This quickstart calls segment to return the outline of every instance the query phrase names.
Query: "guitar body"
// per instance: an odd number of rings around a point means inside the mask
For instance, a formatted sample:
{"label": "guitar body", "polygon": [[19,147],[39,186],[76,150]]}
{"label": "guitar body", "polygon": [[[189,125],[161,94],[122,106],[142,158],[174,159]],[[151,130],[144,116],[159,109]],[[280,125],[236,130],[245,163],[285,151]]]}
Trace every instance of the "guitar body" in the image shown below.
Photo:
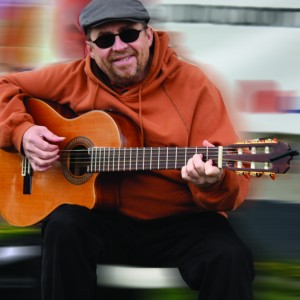
{"label": "guitar body", "polygon": [[[24,176],[22,176],[22,156],[18,153],[13,153],[0,150],[1,171],[0,175],[1,185],[1,197],[0,208],[2,216],[12,225],[21,226],[28,226],[39,222],[52,212],[54,209],[63,204],[76,204],[90,208],[98,206],[97,191],[98,179],[99,174],[84,174],[77,170],[73,170],[70,162],[70,158],[66,157],[55,163],[51,169],[44,172],[34,172],[30,178],[30,194],[23,194],[25,182]],[[60,150],[85,149],[92,146],[107,147],[123,147],[140,146],[141,142],[139,132],[136,126],[128,119],[122,115],[115,113],[108,113],[101,111],[95,111],[89,112],[81,116],[75,117],[74,113],[66,113],[70,118],[62,117],[63,113],[59,112],[48,105],[43,101],[35,99],[28,99],[26,103],[27,110],[34,118],[35,124],[45,126],[51,131],[57,135],[67,137],[64,141],[59,144]]]}

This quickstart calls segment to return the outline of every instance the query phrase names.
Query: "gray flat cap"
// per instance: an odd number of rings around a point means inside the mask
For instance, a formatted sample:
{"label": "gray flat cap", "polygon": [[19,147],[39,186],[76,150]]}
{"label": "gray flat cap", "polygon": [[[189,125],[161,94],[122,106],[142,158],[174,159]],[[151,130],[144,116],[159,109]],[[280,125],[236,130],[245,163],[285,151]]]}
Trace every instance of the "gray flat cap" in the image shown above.
{"label": "gray flat cap", "polygon": [[86,35],[88,29],[91,28],[97,27],[105,23],[122,20],[127,21],[148,23],[150,19],[149,13],[141,2],[137,0],[93,0],[81,11],[79,19],[80,24]]}

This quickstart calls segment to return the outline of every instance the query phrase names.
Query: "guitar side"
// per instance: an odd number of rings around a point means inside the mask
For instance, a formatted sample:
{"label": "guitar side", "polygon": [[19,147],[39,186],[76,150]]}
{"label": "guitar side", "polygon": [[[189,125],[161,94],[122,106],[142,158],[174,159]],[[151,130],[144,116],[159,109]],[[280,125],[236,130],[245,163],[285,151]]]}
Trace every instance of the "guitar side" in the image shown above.
{"label": "guitar side", "polygon": [[[78,181],[79,175],[68,176],[68,172],[63,172],[66,167],[61,161],[57,161],[52,168],[44,172],[33,172],[31,186],[31,194],[23,194],[24,178],[22,175],[22,156],[17,153],[11,153],[0,149],[0,159],[2,167],[0,175],[1,185],[1,197],[0,208],[2,216],[11,224],[17,226],[28,226],[39,222],[52,212],[54,209],[63,204],[75,204],[91,208],[97,206],[97,195],[96,188],[98,174],[89,174],[88,179],[83,182]],[[92,145],[106,147],[120,147],[124,144],[124,136],[129,133],[132,133],[132,124],[127,123],[121,116],[112,116],[102,111],[93,111],[78,117],[73,117],[69,119],[63,117],[55,110],[42,101],[35,99],[31,99],[27,104],[27,109],[33,117],[36,124],[45,126],[51,131],[60,136],[66,137],[64,141],[59,144],[60,150],[64,149],[74,141],[78,141],[81,148],[86,141]],[[128,132],[122,133],[119,129],[127,130]],[[125,141],[129,144],[134,141]],[[134,143],[138,140],[135,136]]]}

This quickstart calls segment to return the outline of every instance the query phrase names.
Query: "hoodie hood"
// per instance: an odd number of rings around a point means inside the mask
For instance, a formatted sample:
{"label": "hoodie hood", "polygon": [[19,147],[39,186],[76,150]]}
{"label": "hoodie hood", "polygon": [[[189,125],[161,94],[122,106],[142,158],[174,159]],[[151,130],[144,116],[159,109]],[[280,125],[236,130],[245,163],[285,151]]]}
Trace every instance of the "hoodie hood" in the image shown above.
{"label": "hoodie hood", "polygon": [[[136,116],[131,115],[130,117],[134,119],[137,124],[138,122],[141,132],[141,137],[144,141],[144,124],[143,117],[144,99],[151,98],[153,93],[162,86],[165,81],[178,69],[179,61],[174,51],[169,46],[169,36],[166,32],[153,31],[154,36],[153,43],[150,50],[152,56],[147,76],[143,81],[131,87],[127,92],[120,94],[111,87],[109,79],[106,76],[93,61],[89,55],[86,58],[87,61],[85,70],[89,78],[96,83],[97,90],[94,94],[96,98],[100,88],[106,91],[110,94],[114,94],[116,98],[127,106],[130,106],[133,110],[137,112]],[[94,102],[98,101],[95,97]]]}

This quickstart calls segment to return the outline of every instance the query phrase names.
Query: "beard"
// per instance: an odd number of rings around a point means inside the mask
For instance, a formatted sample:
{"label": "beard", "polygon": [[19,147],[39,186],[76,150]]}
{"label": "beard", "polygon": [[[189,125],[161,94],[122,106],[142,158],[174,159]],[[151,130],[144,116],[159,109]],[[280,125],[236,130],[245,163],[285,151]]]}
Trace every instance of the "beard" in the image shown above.
{"label": "beard", "polygon": [[[138,53],[132,51],[128,51],[128,52],[112,56],[109,61],[109,65],[107,67],[107,74],[112,82],[116,83],[117,85],[124,86],[132,85],[137,83],[144,79],[147,69],[147,62],[143,62],[143,60]],[[126,56],[130,56],[134,57],[134,61],[130,64],[126,64],[118,66],[114,64],[115,60],[119,57],[123,57]]]}
{"label": "beard", "polygon": [[144,78],[140,74],[139,68],[137,67],[134,69],[131,68],[129,71],[128,68],[124,67],[120,68],[116,69],[118,70],[112,68],[111,76],[110,77],[111,81],[115,82],[117,85],[124,86],[132,85],[142,80]]}

